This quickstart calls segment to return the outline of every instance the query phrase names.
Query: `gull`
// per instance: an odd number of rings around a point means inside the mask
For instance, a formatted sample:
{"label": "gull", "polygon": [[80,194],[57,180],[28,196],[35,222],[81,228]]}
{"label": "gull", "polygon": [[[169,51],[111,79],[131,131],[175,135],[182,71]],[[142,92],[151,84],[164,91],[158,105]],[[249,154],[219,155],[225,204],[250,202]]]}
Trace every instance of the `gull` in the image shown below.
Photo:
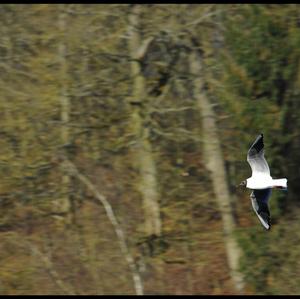
{"label": "gull", "polygon": [[270,219],[270,213],[268,203],[271,194],[272,188],[287,190],[287,178],[273,179],[270,174],[270,170],[267,162],[264,156],[264,149],[263,134],[260,134],[253,143],[248,151],[247,156],[247,161],[251,167],[252,173],[251,177],[241,182],[238,186],[244,186],[247,188],[252,189],[252,193],[250,195],[252,206],[261,223],[266,230],[268,230],[271,228]]}

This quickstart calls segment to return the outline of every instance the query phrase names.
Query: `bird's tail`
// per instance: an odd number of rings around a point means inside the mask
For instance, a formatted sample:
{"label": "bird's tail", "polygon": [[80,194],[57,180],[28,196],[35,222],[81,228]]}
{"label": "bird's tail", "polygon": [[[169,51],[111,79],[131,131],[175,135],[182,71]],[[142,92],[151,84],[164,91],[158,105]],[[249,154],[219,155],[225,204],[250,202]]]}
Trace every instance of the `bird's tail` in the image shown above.
{"label": "bird's tail", "polygon": [[273,179],[273,188],[283,189],[287,189],[287,179],[285,178],[281,178],[283,179]]}

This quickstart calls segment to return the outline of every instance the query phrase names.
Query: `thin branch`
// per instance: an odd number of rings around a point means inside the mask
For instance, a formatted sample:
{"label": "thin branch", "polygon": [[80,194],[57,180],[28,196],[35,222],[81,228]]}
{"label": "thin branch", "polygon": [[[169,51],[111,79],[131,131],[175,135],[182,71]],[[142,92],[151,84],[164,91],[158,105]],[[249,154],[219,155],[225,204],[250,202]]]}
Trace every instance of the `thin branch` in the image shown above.
{"label": "thin branch", "polygon": [[199,18],[191,22],[186,24],[186,26],[193,26],[197,25],[202,22],[206,19],[212,16],[214,16],[219,14],[223,11],[221,8],[220,10],[214,11],[203,15]]}
{"label": "thin branch", "polygon": [[164,132],[157,128],[152,128],[151,130],[156,134],[164,137],[170,140],[177,141],[177,142],[181,140],[192,140],[196,142],[202,142],[202,139],[193,135],[191,132],[182,128],[178,128],[172,132]]}
{"label": "thin branch", "polygon": [[1,74],[4,71],[9,74],[13,74],[18,76],[19,75],[25,76],[25,77],[30,79],[32,80],[36,80],[37,78],[37,77],[33,75],[28,71],[24,71],[15,67],[11,66],[7,63],[3,62],[0,62]]}
{"label": "thin branch", "polygon": [[32,252],[33,254],[38,255],[43,262],[51,277],[59,288],[65,293],[70,295],[74,295],[76,293],[73,291],[67,286],[65,284],[60,278],[59,275],[54,268],[52,263],[50,259],[37,248],[36,246],[29,242],[27,242],[27,244],[29,248]]}
{"label": "thin branch", "polygon": [[162,114],[172,112],[178,112],[192,109],[196,109],[195,108],[194,106],[187,106],[187,107],[171,108],[152,108],[148,111],[151,113],[156,112],[154,113]]}
{"label": "thin branch", "polygon": [[145,55],[151,42],[152,42],[154,38],[152,36],[148,38],[143,41],[141,46],[140,47],[137,52],[137,57],[135,58],[139,59],[142,59]]}
{"label": "thin branch", "polygon": [[15,96],[26,97],[26,98],[30,96],[30,94],[13,88],[8,87],[8,85],[0,81],[0,83],[1,89],[5,89],[8,92],[15,95]]}

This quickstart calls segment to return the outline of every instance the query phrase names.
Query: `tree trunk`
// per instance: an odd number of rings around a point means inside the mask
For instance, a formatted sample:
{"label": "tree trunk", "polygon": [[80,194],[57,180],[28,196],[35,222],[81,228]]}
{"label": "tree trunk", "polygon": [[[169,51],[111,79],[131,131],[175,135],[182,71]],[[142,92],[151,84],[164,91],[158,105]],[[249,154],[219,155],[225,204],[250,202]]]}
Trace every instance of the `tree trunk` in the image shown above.
{"label": "tree trunk", "polygon": [[142,59],[142,55],[141,52],[146,52],[145,45],[141,41],[140,33],[138,28],[142,5],[134,5],[129,18],[130,24],[130,31],[129,48],[132,61],[131,64],[131,75],[133,79],[133,90],[131,103],[135,103],[132,106],[132,118],[131,122],[133,132],[136,137],[135,149],[136,153],[136,163],[140,173],[139,190],[141,192],[143,199],[143,205],[145,216],[145,232],[146,236],[152,236],[150,235],[161,236],[161,224],[159,204],[158,202],[159,198],[158,189],[156,167],[153,155],[151,143],[149,141],[149,129],[144,124],[144,120],[141,116],[142,112],[145,116],[147,112],[145,110],[147,106],[142,104],[145,103],[146,95],[145,81],[138,59]]}
{"label": "tree trunk", "polygon": [[[61,141],[64,148],[69,144],[69,130],[68,123],[69,125],[70,105],[70,101],[68,97],[67,90],[67,74],[66,51],[65,35],[66,27],[66,17],[65,8],[63,4],[59,13],[59,17],[58,21],[60,37],[58,48],[58,54],[60,65],[60,95],[59,95],[61,107]],[[70,182],[70,178],[68,174],[63,174],[61,185],[62,185],[62,196],[58,203],[58,207],[59,212],[65,212],[69,211],[70,206],[69,193]]]}
{"label": "tree trunk", "polygon": [[206,162],[207,168],[209,170],[218,206],[222,217],[224,234],[224,238],[230,274],[237,292],[242,292],[244,285],[243,276],[239,270],[239,259],[241,255],[241,251],[234,236],[235,224],[230,199],[230,195],[227,183],[224,162],[221,149],[220,141],[217,132],[217,127],[215,121],[215,115],[211,103],[206,95],[204,86],[202,56],[194,50],[190,56],[190,68],[194,78],[194,95],[201,115],[203,132],[202,134],[203,140],[204,158]]}

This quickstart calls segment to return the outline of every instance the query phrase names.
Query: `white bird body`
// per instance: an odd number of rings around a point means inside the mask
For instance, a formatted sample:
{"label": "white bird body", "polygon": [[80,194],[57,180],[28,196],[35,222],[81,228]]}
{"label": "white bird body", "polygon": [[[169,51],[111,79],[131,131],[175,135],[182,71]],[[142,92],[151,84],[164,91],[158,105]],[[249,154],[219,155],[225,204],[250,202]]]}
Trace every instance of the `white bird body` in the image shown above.
{"label": "white bird body", "polygon": [[266,175],[258,173],[257,173],[253,176],[252,176],[246,180],[247,182],[246,187],[250,189],[262,189],[271,188],[273,185],[273,180],[271,176]]}
{"label": "white bird body", "polygon": [[287,187],[287,180],[286,178],[280,179],[273,179],[271,176],[258,173],[256,173],[255,176],[252,176],[246,180],[246,187],[250,189],[258,189],[275,188],[279,188],[286,189]]}

